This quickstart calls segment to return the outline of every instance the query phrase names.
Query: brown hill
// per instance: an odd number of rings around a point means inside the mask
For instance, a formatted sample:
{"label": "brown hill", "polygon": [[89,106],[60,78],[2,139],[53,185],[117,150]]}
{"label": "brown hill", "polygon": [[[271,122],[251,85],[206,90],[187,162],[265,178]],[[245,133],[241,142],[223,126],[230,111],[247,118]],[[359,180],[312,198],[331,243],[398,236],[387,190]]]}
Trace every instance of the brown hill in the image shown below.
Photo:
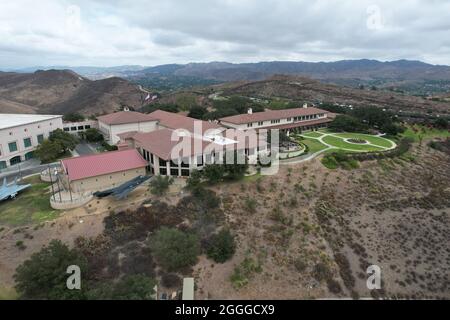
{"label": "brown hill", "polygon": [[295,101],[304,101],[312,103],[334,103],[358,106],[375,106],[408,113],[423,114],[433,113],[434,114],[450,114],[450,104],[442,101],[433,101],[420,97],[380,90],[360,89],[338,86],[330,84],[322,83],[316,80],[302,77],[282,76],[274,76],[265,80],[253,82],[240,82],[223,86],[219,86],[223,91],[223,96],[237,95],[263,99],[267,99],[280,98]]}
{"label": "brown hill", "polygon": [[117,77],[94,81],[87,79],[69,70],[50,70],[46,71],[37,71],[33,73],[6,73],[0,72],[0,113],[58,113],[63,114],[73,112],[80,112],[86,114],[99,114],[114,111],[124,106],[135,107],[140,107],[142,99],[145,93],[140,90],[138,86],[134,85],[123,79]]}

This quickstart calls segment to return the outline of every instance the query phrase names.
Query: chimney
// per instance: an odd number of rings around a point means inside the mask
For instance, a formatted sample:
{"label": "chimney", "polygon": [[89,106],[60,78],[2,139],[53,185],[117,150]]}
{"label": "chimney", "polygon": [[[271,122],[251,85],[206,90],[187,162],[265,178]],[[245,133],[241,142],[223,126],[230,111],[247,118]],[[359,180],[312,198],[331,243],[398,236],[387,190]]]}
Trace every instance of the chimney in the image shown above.
{"label": "chimney", "polygon": [[303,106],[303,108],[306,108],[304,109],[308,108],[308,104],[306,103],[304,103]]}
{"label": "chimney", "polygon": [[252,108],[248,108],[248,114],[252,114],[253,112]]}

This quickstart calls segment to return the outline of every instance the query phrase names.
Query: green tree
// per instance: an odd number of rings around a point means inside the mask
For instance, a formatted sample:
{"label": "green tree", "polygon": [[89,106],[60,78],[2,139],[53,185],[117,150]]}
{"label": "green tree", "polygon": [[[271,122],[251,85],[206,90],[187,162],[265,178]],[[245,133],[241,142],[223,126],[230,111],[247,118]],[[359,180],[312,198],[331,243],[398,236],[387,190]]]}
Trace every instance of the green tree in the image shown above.
{"label": "green tree", "polygon": [[186,184],[186,188],[191,191],[194,195],[199,195],[203,189],[202,186],[202,182],[203,174],[201,171],[197,170],[193,170],[187,180]]}
{"label": "green tree", "polygon": [[77,137],[60,129],[57,129],[50,133],[49,140],[53,142],[59,142],[62,148],[64,154],[65,153],[70,150],[74,150],[79,141]]}
{"label": "green tree", "polygon": [[447,129],[449,125],[448,124],[448,119],[443,118],[439,118],[435,120],[433,125],[438,128],[443,129]]}
{"label": "green tree", "polygon": [[82,274],[87,272],[87,263],[85,258],[78,252],[69,248],[59,240],[52,240],[49,245],[41,249],[39,252],[35,253],[27,260],[17,268],[14,277],[16,284],[16,289],[22,298],[27,299],[84,299],[83,290],[68,290],[66,283],[67,279],[70,275],[66,273],[68,267],[72,265],[76,265],[80,267]]}
{"label": "green tree", "polygon": [[358,132],[362,132],[367,130],[367,127],[362,124],[357,118],[347,115],[337,115],[333,122],[329,124],[329,128],[334,131],[339,131]]}
{"label": "green tree", "polygon": [[218,233],[212,236],[208,245],[207,246],[207,254],[208,258],[212,259],[218,263],[223,263],[228,260],[234,255],[236,247],[233,235],[227,229],[223,229]]}
{"label": "green tree", "polygon": [[165,193],[166,193],[170,186],[173,182],[173,178],[166,176],[157,175],[152,178],[150,182],[150,191],[155,195],[161,196]]}
{"label": "green tree", "polygon": [[63,116],[63,121],[70,122],[80,122],[85,120],[85,117],[78,113],[74,112],[72,113],[68,113]]}
{"label": "green tree", "polygon": [[200,246],[199,241],[196,235],[183,232],[176,229],[172,229],[165,227],[163,227],[156,232],[154,236],[150,240],[150,246],[157,260],[160,264],[163,267],[168,271],[176,271],[186,267],[194,265],[197,261],[197,257],[200,253]]}
{"label": "green tree", "polygon": [[84,133],[84,138],[89,142],[100,142],[104,140],[104,136],[102,134],[98,129],[94,128],[89,128],[91,129],[87,129]]}
{"label": "green tree", "polygon": [[55,161],[62,153],[63,155],[63,149],[62,145],[58,142],[56,141],[44,140],[36,149],[33,154],[38,158],[44,163],[49,163]]}
{"label": "green tree", "polygon": [[225,166],[220,164],[209,164],[204,167],[203,171],[203,175],[207,181],[211,184],[214,184],[220,182],[223,178],[225,174]]}
{"label": "green tree", "polygon": [[196,105],[196,106],[191,107],[188,117],[191,117],[197,119],[203,119],[204,117],[208,112],[208,111],[205,107],[199,106]]}
{"label": "green tree", "polygon": [[132,275],[126,275],[116,282],[110,281],[95,283],[89,283],[89,289],[86,293],[86,299],[91,300],[151,300],[155,299],[155,292],[154,288],[157,283],[153,278],[140,274],[134,274]]}

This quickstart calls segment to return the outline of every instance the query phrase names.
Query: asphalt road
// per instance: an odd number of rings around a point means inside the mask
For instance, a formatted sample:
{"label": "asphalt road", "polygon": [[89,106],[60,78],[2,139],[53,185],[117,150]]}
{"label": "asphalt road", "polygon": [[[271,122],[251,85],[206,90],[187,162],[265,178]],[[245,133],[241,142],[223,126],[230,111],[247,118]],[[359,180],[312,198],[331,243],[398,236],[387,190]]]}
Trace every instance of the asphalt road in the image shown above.
{"label": "asphalt road", "polygon": [[87,155],[91,154],[96,153],[96,146],[93,144],[89,144],[85,142],[82,142],[76,146],[75,151],[80,155]]}

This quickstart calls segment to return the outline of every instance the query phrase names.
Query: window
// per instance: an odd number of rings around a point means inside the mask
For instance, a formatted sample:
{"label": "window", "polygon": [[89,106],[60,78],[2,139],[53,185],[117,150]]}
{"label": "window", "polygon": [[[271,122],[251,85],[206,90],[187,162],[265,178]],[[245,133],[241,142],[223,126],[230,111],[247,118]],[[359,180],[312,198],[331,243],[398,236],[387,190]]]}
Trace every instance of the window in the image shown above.
{"label": "window", "polygon": [[70,130],[67,126],[66,128],[65,126],[64,131],[68,132]]}
{"label": "window", "polygon": [[253,125],[253,123],[249,123],[248,122],[247,127],[252,127]]}
{"label": "window", "polygon": [[71,127],[71,131],[76,131],[77,129],[77,127]]}
{"label": "window", "polygon": [[262,121],[258,122],[258,126],[262,126],[264,123],[265,122]]}
{"label": "window", "polygon": [[12,152],[16,152],[17,150],[17,144],[16,142],[12,142],[8,144],[9,148],[9,151]]}
{"label": "window", "polygon": [[83,130],[85,128],[82,126],[78,126],[78,130]]}
{"label": "window", "polygon": [[271,124],[281,123],[280,122],[279,118],[278,120],[271,120]]}
{"label": "window", "polygon": [[181,172],[181,176],[185,177],[189,176],[189,172],[190,174],[189,170],[185,169],[182,169]]}
{"label": "window", "polygon": [[292,118],[287,118],[287,121],[290,122],[292,121]]}
{"label": "window", "polygon": [[150,160],[151,164],[154,164],[154,159],[153,154],[150,154]]}
{"label": "window", "polygon": [[160,174],[163,175],[167,175],[167,169],[165,168],[160,168]]}
{"label": "window", "polygon": [[32,146],[31,138],[25,138],[24,140],[24,144],[25,148],[28,148]]}
{"label": "window", "polygon": [[179,169],[171,169],[170,172],[171,176],[178,176],[179,175],[178,170]]}
{"label": "window", "polygon": [[159,161],[159,166],[161,166],[166,167],[167,163],[168,162],[160,158]]}
{"label": "window", "polygon": [[85,125],[84,127],[85,129],[89,129],[92,127],[89,125]]}
{"label": "window", "polygon": [[38,144],[41,144],[44,140],[44,135],[42,134],[38,135],[37,134],[37,138]]}
{"label": "window", "polygon": [[197,159],[197,165],[198,167],[203,166],[203,156],[198,156]]}

